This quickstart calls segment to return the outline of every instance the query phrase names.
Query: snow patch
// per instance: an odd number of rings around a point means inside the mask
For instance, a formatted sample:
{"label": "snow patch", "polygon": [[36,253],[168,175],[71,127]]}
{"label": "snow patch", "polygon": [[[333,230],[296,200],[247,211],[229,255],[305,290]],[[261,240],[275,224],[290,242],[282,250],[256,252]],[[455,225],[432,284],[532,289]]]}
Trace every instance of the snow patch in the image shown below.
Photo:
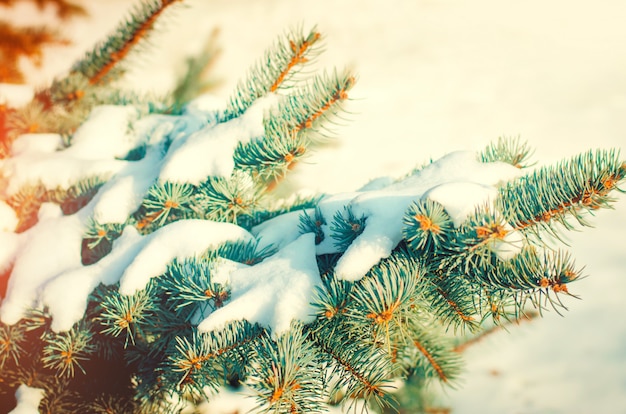
{"label": "snow patch", "polygon": [[445,208],[446,213],[450,216],[454,226],[458,227],[475,211],[478,206],[485,205],[492,203],[498,193],[495,187],[472,182],[454,182],[439,185],[427,191],[424,195],[424,197],[442,204]]}
{"label": "snow patch", "polygon": [[149,148],[144,158],[138,161],[129,163],[111,180],[103,185],[94,200],[94,219],[100,223],[125,223],[130,215],[140,207],[146,193],[156,180],[161,164],[161,154],[159,146]]}
{"label": "snow patch", "polygon": [[17,402],[17,406],[7,414],[39,414],[39,410],[38,408],[41,401],[45,395],[45,391],[42,389],[30,387],[26,385],[22,384],[16,389],[15,395]]}
{"label": "snow patch", "polygon": [[6,203],[0,199],[0,232],[11,232],[15,230],[18,224],[19,220],[15,211],[15,210]]}
{"label": "snow patch", "polygon": [[182,220],[167,225],[146,236],[143,248],[137,255],[125,271],[120,281],[120,294],[130,295],[145,287],[151,278],[163,274],[167,269],[167,265],[176,258],[192,257],[201,254],[211,247],[215,247],[228,241],[248,241],[253,239],[251,234],[242,228],[233,224],[201,220]]}
{"label": "snow patch", "polygon": [[94,108],[87,119],[75,132],[72,138],[72,145],[65,150],[66,154],[82,159],[110,159],[123,157],[138,144],[135,139],[137,135],[130,132],[130,125],[139,117],[139,111],[133,106],[102,105]]}
{"label": "snow patch", "polygon": [[19,234],[17,234],[10,232],[0,231],[0,273],[1,273],[9,269],[11,265],[14,261],[18,250],[19,250],[21,238]]}
{"label": "snow patch", "polygon": [[314,214],[314,209],[309,209],[305,210],[300,210],[282,214],[264,222],[252,228],[251,232],[258,240],[258,248],[261,249],[272,247],[279,249],[296,240],[301,234],[299,229],[300,217],[303,214]]}
{"label": "snow patch", "polygon": [[7,195],[13,195],[25,186],[42,184],[46,189],[66,188],[83,179],[96,176],[101,177],[111,176],[120,171],[129,162],[116,159],[123,157],[140,142],[141,135],[132,133],[130,126],[138,117],[138,110],[132,106],[118,106],[106,105],[94,108],[89,117],[76,131],[72,139],[72,146],[63,150],[55,151],[59,146],[60,138],[57,134],[30,134],[19,137],[13,150],[16,156],[3,160],[0,164],[3,176],[8,177]]}
{"label": "snow patch", "polygon": [[144,239],[133,226],[127,226],[120,237],[113,244],[112,251],[98,262],[88,266],[82,266],[72,269],[61,274],[45,285],[42,295],[42,302],[47,307],[52,318],[51,329],[56,332],[67,331],[82,318],[86,309],[89,295],[100,283],[108,285],[118,282],[125,269],[129,266],[144,246]]}
{"label": "snow patch", "polygon": [[295,241],[282,248],[279,252],[256,265],[235,270],[229,276],[229,285],[231,289],[231,299],[226,305],[214,311],[198,325],[198,330],[206,332],[222,328],[227,322],[237,320],[246,320],[252,324],[257,323],[270,329],[272,335],[276,337],[289,330],[291,321],[295,319],[308,323],[315,320],[312,304],[316,287],[321,286],[321,280],[315,254],[315,237],[309,233],[301,236]]}
{"label": "snow patch", "polygon": [[245,143],[255,138],[263,136],[265,132],[263,122],[265,114],[277,100],[277,95],[271,95],[259,99],[241,116],[225,122],[207,126],[200,130],[174,143],[170,148],[159,178],[161,182],[191,183],[197,186],[211,176],[230,177],[234,167],[233,153],[238,143]]}
{"label": "snow patch", "polygon": [[30,308],[36,308],[38,304],[38,293],[43,285],[61,273],[81,266],[81,245],[84,226],[80,219],[77,215],[58,217],[40,217],[40,222],[34,227],[20,234],[20,245],[17,249],[14,265],[7,288],[7,293],[0,309],[0,319],[3,323],[11,325],[21,319]]}
{"label": "snow patch", "polygon": [[[43,284],[41,299],[42,305],[47,306],[52,319],[51,329],[57,332],[68,330],[83,317],[90,293],[101,283],[108,285],[120,282],[120,293],[129,295],[145,287],[151,278],[159,276],[165,272],[169,263],[176,258],[190,257],[201,254],[208,249],[229,241],[250,241],[252,237],[246,230],[229,223],[220,223],[203,220],[182,220],[167,225],[146,236],[141,236],[133,226],[127,226],[120,237],[114,243],[110,253],[94,264],[86,266],[78,265],[61,272],[56,272],[55,277],[36,283]],[[17,296],[15,292],[11,292],[12,302],[17,301],[26,302],[23,297]]]}

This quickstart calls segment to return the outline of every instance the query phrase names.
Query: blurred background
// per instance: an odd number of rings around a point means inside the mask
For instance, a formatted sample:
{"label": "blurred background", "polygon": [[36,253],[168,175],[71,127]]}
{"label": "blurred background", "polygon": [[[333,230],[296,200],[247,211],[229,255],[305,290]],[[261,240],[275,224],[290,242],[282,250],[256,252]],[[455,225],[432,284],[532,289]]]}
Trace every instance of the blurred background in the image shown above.
{"label": "blurred background", "polygon": [[[335,142],[319,150],[288,179],[288,188],[305,188],[328,193],[353,190],[381,175],[400,176],[418,165],[455,150],[480,150],[500,136],[519,136],[535,149],[533,159],[542,166],[593,148],[619,148],[626,159],[626,4],[621,0],[584,1],[580,0],[527,1],[479,0],[391,0],[386,2],[370,0],[190,0],[158,23],[164,29],[152,37],[143,54],[133,56],[134,70],[125,78],[127,87],[162,93],[172,88],[187,56],[198,53],[215,28],[220,52],[210,75],[218,82],[211,92],[226,101],[237,82],[277,36],[296,26],[317,27],[325,39],[325,50],[311,70],[351,69],[359,76],[344,120],[334,127]],[[592,221],[597,227],[567,234],[572,253],[588,277],[572,285],[569,291],[583,299],[566,298],[570,310],[562,316],[550,311],[542,318],[490,336],[465,351],[467,369],[457,388],[435,387],[439,404],[455,414],[525,414],[626,413],[626,197],[620,196],[615,211],[601,211]],[[53,0],[38,8],[36,0],[1,0],[0,19],[15,25],[48,25],[64,40],[43,48],[39,63],[21,56],[19,64],[25,83],[37,88],[68,70],[72,63],[123,19],[135,2],[127,0],[72,0],[87,12],[62,19]]]}

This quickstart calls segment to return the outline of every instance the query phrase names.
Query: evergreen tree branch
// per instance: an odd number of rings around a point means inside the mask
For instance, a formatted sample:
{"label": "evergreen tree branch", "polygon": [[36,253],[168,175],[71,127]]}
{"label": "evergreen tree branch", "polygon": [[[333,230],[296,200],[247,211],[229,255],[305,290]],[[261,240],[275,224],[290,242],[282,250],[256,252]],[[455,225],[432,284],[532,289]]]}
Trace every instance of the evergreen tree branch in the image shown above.
{"label": "evergreen tree branch", "polygon": [[123,23],[119,25],[106,41],[98,45],[81,60],[75,63],[71,73],[79,73],[88,79],[89,85],[95,85],[104,81],[108,83],[107,77],[138,43],[149,36],[157,20],[164,12],[168,8],[181,0],[152,0],[145,3],[134,11]]}
{"label": "evergreen tree branch", "polygon": [[608,207],[613,199],[608,195],[611,190],[619,190],[619,184],[626,176],[626,164],[620,161],[618,151],[591,151],[562,162],[553,167],[543,167],[500,188],[500,195],[497,202],[498,210],[502,212],[504,219],[517,229],[531,230],[539,228],[557,236],[558,232],[554,225],[555,221],[568,229],[573,226],[565,219],[569,216],[575,218],[581,225],[587,225],[581,212],[585,211],[592,212],[602,207]]}
{"label": "evergreen tree branch", "polygon": [[252,325],[244,321],[242,324],[237,322],[230,324],[220,331],[205,333],[194,332],[190,338],[184,337],[176,337],[175,349],[169,352],[167,368],[161,371],[166,385],[175,380],[176,385],[173,389],[191,388],[201,391],[205,385],[216,389],[226,378],[218,376],[220,367],[226,360],[234,358],[249,358],[249,353],[253,345],[265,335],[264,330],[256,325]]}
{"label": "evergreen tree branch", "polygon": [[479,159],[483,162],[493,162],[498,161],[505,162],[521,169],[531,166],[531,164],[527,164],[529,158],[533,153],[526,142],[522,142],[519,137],[513,138],[499,137],[495,143],[492,143],[479,154]]}
{"label": "evergreen tree branch", "polygon": [[267,406],[269,411],[277,413],[309,413],[323,412],[318,408],[327,396],[325,391],[323,382],[324,374],[317,360],[315,351],[311,342],[307,341],[300,325],[274,341],[262,336],[260,343],[254,350],[254,358],[261,366],[251,374],[251,386],[257,393],[257,399],[262,406]]}
{"label": "evergreen tree branch", "polygon": [[418,363],[423,370],[426,378],[437,378],[444,383],[448,383],[454,379],[458,374],[459,370],[459,360],[450,354],[449,347],[445,344],[438,344],[434,338],[423,329],[414,329],[418,333],[412,337],[412,343],[419,353]]}
{"label": "evergreen tree branch", "polygon": [[372,401],[380,407],[390,406],[394,405],[392,397],[389,393],[392,388],[390,377],[393,367],[392,361],[388,354],[379,348],[356,338],[345,337],[337,331],[333,332],[326,328],[322,328],[311,332],[310,337],[314,344],[325,357],[331,370],[330,381],[337,381],[331,389],[331,400],[343,394],[345,398],[362,398],[368,401]]}
{"label": "evergreen tree branch", "polygon": [[263,59],[249,70],[247,79],[239,83],[222,116],[222,121],[226,121],[237,117],[244,113],[252,104],[255,100],[284,86],[288,79],[292,77],[297,66],[309,62],[316,52],[315,47],[321,35],[313,28],[306,36],[299,30],[292,32],[276,43],[273,48],[267,51]]}

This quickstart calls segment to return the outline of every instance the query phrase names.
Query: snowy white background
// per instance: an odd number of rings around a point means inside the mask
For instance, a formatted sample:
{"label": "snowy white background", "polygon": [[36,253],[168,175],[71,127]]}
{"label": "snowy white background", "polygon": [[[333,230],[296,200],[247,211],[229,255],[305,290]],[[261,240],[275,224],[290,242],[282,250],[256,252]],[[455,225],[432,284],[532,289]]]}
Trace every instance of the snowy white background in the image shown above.
{"label": "snowy white background", "polygon": [[[319,60],[318,68],[351,67],[360,78],[352,93],[349,120],[337,128],[337,145],[320,151],[290,179],[290,185],[328,192],[351,191],[379,175],[402,175],[416,165],[454,150],[480,150],[499,135],[519,135],[536,149],[534,158],[541,166],[594,147],[619,147],[626,158],[626,5],[623,0],[584,1],[580,0],[527,1],[477,0],[470,2],[446,0],[381,1],[365,0],[332,1],[256,0],[187,0],[188,6],[166,20],[167,30],[152,39],[154,53],[135,60],[137,69],[129,78],[129,85],[146,90],[164,91],[170,87],[185,55],[199,50],[204,39],[217,27],[222,53],[212,73],[223,82],[214,92],[225,100],[248,67],[278,35],[294,25],[315,26],[325,35],[326,51]],[[525,414],[626,413],[626,322],[622,317],[626,284],[626,250],[623,235],[626,225],[626,197],[621,197],[614,211],[601,211],[593,221],[598,227],[569,235],[572,252],[589,277],[571,286],[570,290],[584,300],[568,300],[571,309],[564,318],[552,313],[542,319],[490,337],[466,352],[467,368],[459,389],[442,391],[441,404],[452,408],[453,414]],[[73,47],[47,49],[43,70],[25,66],[31,83],[39,86],[63,71],[95,41],[112,29],[133,3],[127,0],[83,1],[91,17],[75,19],[60,30],[76,42]],[[20,5],[12,10],[0,9],[2,17],[25,23],[55,20],[51,9],[40,13],[30,5]]]}

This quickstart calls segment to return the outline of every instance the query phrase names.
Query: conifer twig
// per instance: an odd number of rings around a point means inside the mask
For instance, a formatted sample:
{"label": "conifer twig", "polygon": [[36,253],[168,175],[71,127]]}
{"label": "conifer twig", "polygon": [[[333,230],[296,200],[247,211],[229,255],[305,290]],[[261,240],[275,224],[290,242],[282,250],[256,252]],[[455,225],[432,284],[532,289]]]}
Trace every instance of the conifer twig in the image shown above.
{"label": "conifer twig", "polygon": [[414,345],[418,350],[427,360],[432,367],[443,382],[448,382],[448,377],[444,372],[441,366],[435,359],[431,353],[416,339],[414,339],[413,342]]}
{"label": "conifer twig", "polygon": [[100,84],[110,73],[129,53],[139,42],[147,37],[154,27],[156,21],[168,7],[183,0],[154,0],[132,13],[128,20],[119,25],[112,35],[108,37],[106,41],[98,45],[81,60],[77,62],[72,69],[70,75],[78,73],[86,77],[90,86]]}
{"label": "conifer twig", "polygon": [[234,118],[242,114],[257,99],[277,90],[285,85],[287,81],[295,72],[295,68],[310,61],[315,51],[314,46],[322,36],[313,28],[306,36],[300,33],[288,36],[286,42],[278,42],[273,49],[267,51],[263,59],[251,68],[247,79],[239,83],[234,94],[231,98],[227,108],[221,116],[224,121]]}

